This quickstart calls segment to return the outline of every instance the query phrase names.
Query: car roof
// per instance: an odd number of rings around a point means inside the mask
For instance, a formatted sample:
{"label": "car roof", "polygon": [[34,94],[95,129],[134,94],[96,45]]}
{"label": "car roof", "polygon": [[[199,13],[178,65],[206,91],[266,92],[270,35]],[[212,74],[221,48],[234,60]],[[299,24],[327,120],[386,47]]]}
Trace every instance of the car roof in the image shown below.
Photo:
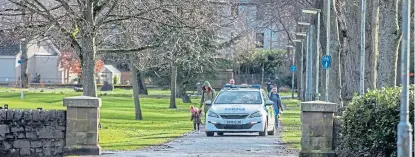
{"label": "car roof", "polygon": [[258,91],[258,92],[262,91],[262,89],[254,88],[224,88],[220,91]]}

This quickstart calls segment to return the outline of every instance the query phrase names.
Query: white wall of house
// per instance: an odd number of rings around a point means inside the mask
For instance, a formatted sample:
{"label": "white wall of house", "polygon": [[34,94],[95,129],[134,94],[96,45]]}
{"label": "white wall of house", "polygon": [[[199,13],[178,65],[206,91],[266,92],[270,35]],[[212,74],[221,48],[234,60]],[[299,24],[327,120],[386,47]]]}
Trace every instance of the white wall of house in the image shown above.
{"label": "white wall of house", "polygon": [[16,67],[15,62],[17,62],[15,56],[0,56],[0,83],[10,82],[14,82],[17,79],[16,74]]}
{"label": "white wall of house", "polygon": [[117,75],[118,79],[118,80],[116,84],[121,84],[121,73],[114,73],[109,70],[105,68],[104,67],[102,71],[98,73],[97,79],[97,83],[102,84],[105,82],[103,81],[108,81],[108,83],[112,84],[114,83],[114,79]]}
{"label": "white wall of house", "polygon": [[28,70],[31,77],[31,78],[35,78],[36,74],[40,74],[41,82],[46,83],[63,83],[63,70],[60,69],[58,65],[58,61],[59,57],[57,56],[46,56],[34,55],[29,59],[28,64],[29,65]]}

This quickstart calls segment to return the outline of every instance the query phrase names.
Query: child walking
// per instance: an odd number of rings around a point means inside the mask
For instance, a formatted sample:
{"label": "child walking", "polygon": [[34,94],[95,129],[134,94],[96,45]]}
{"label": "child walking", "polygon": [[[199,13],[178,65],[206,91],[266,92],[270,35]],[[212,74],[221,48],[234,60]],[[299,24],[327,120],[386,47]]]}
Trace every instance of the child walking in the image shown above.
{"label": "child walking", "polygon": [[200,128],[202,114],[200,109],[196,108],[193,106],[191,106],[190,109],[192,114],[191,117],[191,121],[193,121],[194,130],[196,131],[197,129],[199,132]]}

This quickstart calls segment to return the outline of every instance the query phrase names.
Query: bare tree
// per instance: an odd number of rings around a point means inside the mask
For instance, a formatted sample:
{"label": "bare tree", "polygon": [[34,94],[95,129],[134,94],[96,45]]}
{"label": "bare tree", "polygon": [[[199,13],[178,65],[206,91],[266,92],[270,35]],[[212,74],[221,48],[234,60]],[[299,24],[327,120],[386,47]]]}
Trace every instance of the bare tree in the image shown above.
{"label": "bare tree", "polygon": [[59,35],[65,39],[75,50],[80,58],[82,63],[83,75],[83,84],[84,88],[83,95],[88,96],[96,96],[96,85],[94,71],[95,61],[97,52],[104,52],[121,53],[138,51],[152,47],[150,46],[129,47],[128,49],[104,49],[99,46],[97,38],[99,36],[103,36],[102,31],[103,28],[116,22],[139,17],[159,8],[161,7],[157,5],[153,8],[130,8],[130,10],[134,9],[140,13],[129,15],[120,15],[119,13],[126,10],[119,10],[126,8],[121,7],[124,1],[120,0],[96,1],[92,0],[84,1],[67,1],[57,0],[53,1],[47,0],[7,0],[9,7],[0,10],[0,15],[18,17],[23,9],[24,10],[37,17],[38,22],[46,26],[52,26],[54,29],[53,33],[59,32]]}

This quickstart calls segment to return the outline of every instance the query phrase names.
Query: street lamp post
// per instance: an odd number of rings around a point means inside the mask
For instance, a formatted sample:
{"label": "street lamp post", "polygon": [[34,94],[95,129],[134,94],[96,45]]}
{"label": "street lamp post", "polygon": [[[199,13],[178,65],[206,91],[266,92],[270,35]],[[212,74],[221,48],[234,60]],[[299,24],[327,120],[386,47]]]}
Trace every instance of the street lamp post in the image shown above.
{"label": "street lamp post", "polygon": [[[304,94],[303,77],[304,66],[303,64],[304,48],[303,49],[304,44],[303,40],[298,40],[298,39],[296,40],[292,40],[297,43],[301,43],[301,47],[300,66],[299,74],[300,72],[300,89],[298,93],[300,97],[301,100],[304,100]],[[297,36],[301,36],[305,37],[306,35],[306,33],[296,33]]]}
{"label": "street lamp post", "polygon": [[307,10],[302,10],[303,13],[310,14],[317,14],[317,39],[316,43],[317,47],[316,52],[316,69],[315,92],[315,100],[319,100],[320,95],[319,90],[319,71],[320,67],[319,62],[320,58],[319,53],[320,55],[320,19],[321,13],[320,15],[321,10],[319,9],[305,9]]}
{"label": "street lamp post", "polygon": [[[295,48],[294,50],[292,45],[287,45],[287,47],[288,51],[291,47],[292,51],[291,49],[292,53],[291,51],[292,55],[292,66],[296,65],[295,64],[294,58],[295,58],[294,56],[295,52]],[[295,71],[292,71],[292,99],[294,99],[294,76],[295,78],[294,74],[295,76]]]}
{"label": "street lamp post", "polygon": [[364,87],[365,69],[365,31],[366,33],[365,28],[366,17],[365,19],[366,13],[366,0],[361,0],[361,31],[360,52],[360,85],[359,92],[360,96],[363,95],[364,91]]}
{"label": "street lamp post", "polygon": [[313,26],[309,23],[303,22],[298,22],[299,25],[308,26],[309,28],[307,34],[308,35],[303,34],[305,35],[303,36],[307,36],[306,41],[306,49],[307,47],[306,54],[306,66],[305,89],[305,101],[309,101],[313,98],[310,97],[312,90],[312,59],[309,58],[312,58],[311,45],[312,45],[310,40],[312,40],[313,39],[309,36],[311,35],[313,30],[312,31]]}
{"label": "street lamp post", "polygon": [[411,3],[410,5],[411,0],[402,0],[402,24],[401,31],[402,35],[401,48],[401,78],[402,88],[400,104],[400,121],[397,127],[398,129],[397,136],[397,157],[412,157],[412,127],[409,121],[409,73],[410,53],[409,55],[410,47],[410,21],[409,23],[410,17],[410,10]]}

